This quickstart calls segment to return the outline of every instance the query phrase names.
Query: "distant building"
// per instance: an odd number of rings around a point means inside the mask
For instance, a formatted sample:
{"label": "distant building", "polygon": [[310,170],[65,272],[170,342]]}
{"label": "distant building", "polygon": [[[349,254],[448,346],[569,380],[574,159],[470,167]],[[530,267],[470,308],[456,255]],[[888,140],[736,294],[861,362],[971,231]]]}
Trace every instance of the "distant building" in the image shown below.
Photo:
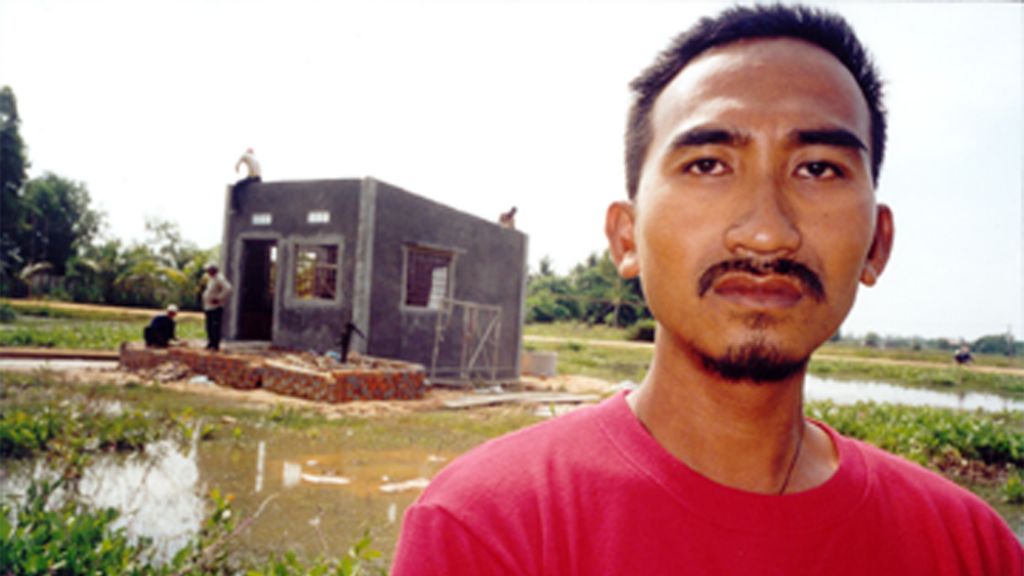
{"label": "distant building", "polygon": [[352,349],[369,355],[423,363],[433,380],[471,381],[518,377],[526,274],[527,237],[519,232],[459,211],[372,178],[252,183],[242,190],[234,212],[227,201],[221,266],[235,288],[224,322],[228,340],[264,340],[281,347],[323,352],[338,349],[346,324],[351,321],[366,337],[354,336]]}

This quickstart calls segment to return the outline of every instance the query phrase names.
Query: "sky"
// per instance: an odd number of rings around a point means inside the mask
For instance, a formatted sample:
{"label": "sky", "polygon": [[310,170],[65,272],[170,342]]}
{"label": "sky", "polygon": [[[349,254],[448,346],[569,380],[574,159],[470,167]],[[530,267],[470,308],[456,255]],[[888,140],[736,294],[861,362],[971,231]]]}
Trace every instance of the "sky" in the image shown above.
{"label": "sky", "polygon": [[[531,269],[547,256],[561,273],[605,246],[603,227],[607,203],[623,198],[622,137],[629,97],[627,84],[674,35],[724,4],[657,1],[405,1],[347,2],[207,0],[0,0],[0,85],[10,85],[16,94],[33,177],[49,171],[86,184],[95,206],[107,216],[106,237],[141,242],[147,217],[177,222],[185,237],[206,248],[221,242],[225,185],[236,180],[235,163],[246,147],[254,147],[266,180],[374,177],[488,220],[517,205],[517,227],[528,235]],[[831,7],[847,18],[876,59],[886,84],[890,133],[877,197],[892,207],[896,221],[895,253],[877,287],[862,290],[843,332],[972,339],[1009,330],[1024,340],[1024,240],[1022,198],[1022,34],[1024,10],[1019,4],[932,3],[894,4],[813,2]]]}

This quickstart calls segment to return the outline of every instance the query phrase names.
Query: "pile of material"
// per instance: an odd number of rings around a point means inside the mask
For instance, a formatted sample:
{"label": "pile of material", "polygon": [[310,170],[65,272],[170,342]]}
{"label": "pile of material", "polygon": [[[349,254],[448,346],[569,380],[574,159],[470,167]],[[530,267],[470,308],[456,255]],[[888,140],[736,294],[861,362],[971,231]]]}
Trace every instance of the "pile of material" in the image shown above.
{"label": "pile of material", "polygon": [[129,343],[121,348],[120,361],[123,368],[142,372],[146,376],[160,382],[186,378],[195,374],[204,375],[219,385],[244,390],[263,388],[274,393],[330,403],[382,399],[394,400],[423,398],[427,384],[423,367],[411,363],[354,355],[344,365],[334,356],[303,352],[273,350],[212,352],[202,349],[183,347],[152,349]]}

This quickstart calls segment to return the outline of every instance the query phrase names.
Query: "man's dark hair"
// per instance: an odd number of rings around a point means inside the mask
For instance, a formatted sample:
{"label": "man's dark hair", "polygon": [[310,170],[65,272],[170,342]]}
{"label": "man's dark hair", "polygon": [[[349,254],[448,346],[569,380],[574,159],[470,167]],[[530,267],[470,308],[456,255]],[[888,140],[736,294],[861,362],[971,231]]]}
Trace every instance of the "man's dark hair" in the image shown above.
{"label": "man's dark hair", "polygon": [[762,6],[729,8],[714,18],[705,17],[690,29],[677,36],[649,67],[630,83],[634,99],[630,109],[626,134],[626,181],[628,194],[631,199],[637,195],[641,168],[652,139],[651,111],[657,98],[674,77],[695,58],[706,50],[746,39],[775,38],[780,37],[801,39],[825,49],[838,59],[852,74],[862,91],[870,113],[872,178],[876,185],[883,158],[886,138],[886,114],[882,101],[882,84],[875,66],[847,22],[836,14],[801,6]]}

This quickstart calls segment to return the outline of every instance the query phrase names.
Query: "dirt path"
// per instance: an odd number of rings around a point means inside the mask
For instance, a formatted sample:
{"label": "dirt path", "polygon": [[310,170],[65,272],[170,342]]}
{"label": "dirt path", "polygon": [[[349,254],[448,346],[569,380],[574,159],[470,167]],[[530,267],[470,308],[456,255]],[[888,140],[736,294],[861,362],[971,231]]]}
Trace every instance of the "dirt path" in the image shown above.
{"label": "dirt path", "polygon": [[[821,353],[816,353],[813,358],[822,360],[909,366],[927,368],[948,368],[956,366],[951,363],[934,362],[884,358],[879,357],[869,358]],[[631,349],[653,349],[653,344],[645,342],[639,342],[608,340],[580,339],[547,336],[525,335],[523,341],[530,342],[561,343],[573,341],[590,346]],[[1024,369],[1015,368],[971,365],[965,368],[973,371],[997,374],[1003,374],[1024,377]]]}

